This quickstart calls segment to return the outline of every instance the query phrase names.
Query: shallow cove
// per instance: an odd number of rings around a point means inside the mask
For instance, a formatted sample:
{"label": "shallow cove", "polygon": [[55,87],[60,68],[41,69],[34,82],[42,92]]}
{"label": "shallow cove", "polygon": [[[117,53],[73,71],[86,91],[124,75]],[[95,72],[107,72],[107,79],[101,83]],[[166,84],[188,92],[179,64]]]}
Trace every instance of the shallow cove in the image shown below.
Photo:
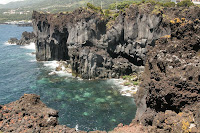
{"label": "shallow cove", "polygon": [[112,80],[94,80],[96,81],[81,80],[74,78],[68,74],[50,75],[52,68],[51,66],[55,64],[55,62],[35,62],[35,56],[30,54],[35,50],[27,49],[27,47],[4,44],[10,37],[16,37],[20,38],[22,31],[32,31],[32,27],[19,27],[12,25],[0,25],[0,86],[0,104],[6,104],[10,102],[14,101],[18,99],[25,93],[34,93],[40,95],[41,99],[47,106],[55,109],[59,111],[59,123],[66,125],[73,128],[78,125],[79,130],[91,131],[92,130],[104,130],[108,131],[113,129],[115,127],[120,123],[129,124],[135,116],[136,108],[134,101],[132,98],[121,96],[118,90],[120,88],[114,84]]}

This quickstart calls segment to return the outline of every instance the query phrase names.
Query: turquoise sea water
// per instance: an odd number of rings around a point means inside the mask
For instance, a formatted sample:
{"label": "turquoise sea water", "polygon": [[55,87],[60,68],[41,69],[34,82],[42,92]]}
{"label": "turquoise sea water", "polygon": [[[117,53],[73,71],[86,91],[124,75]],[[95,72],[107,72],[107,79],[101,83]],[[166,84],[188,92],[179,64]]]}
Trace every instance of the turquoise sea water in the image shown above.
{"label": "turquoise sea water", "polygon": [[92,130],[111,130],[115,127],[120,123],[129,124],[135,116],[136,108],[134,101],[132,98],[121,96],[118,90],[119,88],[110,80],[94,80],[96,81],[80,80],[68,75],[52,75],[48,74],[53,70],[49,67],[52,62],[35,62],[35,56],[30,54],[35,50],[25,48],[25,47],[14,45],[9,45],[5,43],[10,37],[15,37],[20,38],[22,31],[32,31],[32,27],[19,27],[12,25],[0,25],[0,104],[6,104],[10,102],[14,101],[18,99],[25,93],[32,93],[40,95],[42,101],[48,106],[59,111],[59,123],[64,124],[68,126],[73,128],[78,125],[79,130],[91,131]]}

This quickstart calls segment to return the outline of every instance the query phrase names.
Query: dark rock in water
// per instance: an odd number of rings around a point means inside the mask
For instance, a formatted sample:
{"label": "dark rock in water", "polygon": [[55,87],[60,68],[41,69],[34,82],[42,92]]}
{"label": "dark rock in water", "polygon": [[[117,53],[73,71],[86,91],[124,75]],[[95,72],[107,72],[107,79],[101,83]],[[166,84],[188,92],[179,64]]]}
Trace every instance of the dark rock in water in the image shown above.
{"label": "dark rock in water", "polygon": [[[200,20],[198,19],[193,21],[182,19],[176,19],[173,21],[171,21],[171,27],[172,31],[171,36],[166,36],[161,38],[156,41],[154,48],[149,47],[149,51],[147,54],[147,60],[143,76],[143,80],[141,84],[137,95],[136,102],[138,107],[137,116],[140,121],[145,121],[151,125],[156,126],[156,129],[152,129],[158,132],[164,131],[173,132],[177,129],[176,132],[189,132],[191,129],[191,125],[193,125],[200,131],[199,123],[200,123],[199,107],[200,97],[200,58],[199,54],[200,50]],[[155,118],[152,117],[151,121],[149,123],[149,115],[148,110],[153,110],[153,112],[163,112],[157,114]],[[157,121],[157,119],[161,119],[165,111],[165,119],[161,120],[155,125],[154,125]],[[187,115],[183,118],[182,114]],[[171,110],[170,114],[168,110]],[[169,119],[167,115],[170,115]],[[178,116],[181,115],[181,118]]]}
{"label": "dark rock in water", "polygon": [[8,40],[8,43],[13,44],[17,44],[19,40],[16,38],[10,38],[10,40]]}
{"label": "dark rock in water", "polygon": [[21,38],[18,42],[17,45],[27,45],[31,43],[35,42],[35,36],[33,32],[28,32],[26,31],[22,33],[22,37]]}
{"label": "dark rock in water", "polygon": [[22,33],[22,36],[20,40],[19,40],[16,38],[9,38],[11,39],[7,42],[11,44],[24,45],[29,45],[31,43],[35,42],[35,38],[36,40],[34,33],[32,32],[28,32],[26,31]]}

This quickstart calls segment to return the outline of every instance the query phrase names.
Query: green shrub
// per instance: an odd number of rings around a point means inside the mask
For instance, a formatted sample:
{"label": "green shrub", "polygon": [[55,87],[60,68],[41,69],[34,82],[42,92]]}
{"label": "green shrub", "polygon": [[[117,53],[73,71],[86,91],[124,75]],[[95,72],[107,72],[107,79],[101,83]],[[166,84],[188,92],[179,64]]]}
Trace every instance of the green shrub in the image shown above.
{"label": "green shrub", "polygon": [[167,7],[175,7],[175,3],[173,2],[167,2],[162,4],[164,5],[162,6]]}
{"label": "green shrub", "polygon": [[97,10],[97,8],[93,5],[91,3],[87,3],[87,7],[93,10]]}
{"label": "green shrub", "polygon": [[134,81],[133,84],[134,85],[139,85],[139,82],[138,81]]}
{"label": "green shrub", "polygon": [[97,7],[91,4],[92,3],[87,3],[87,7],[97,12],[101,12],[99,13],[103,14],[103,12],[101,8],[99,7]]}
{"label": "green shrub", "polygon": [[117,5],[117,9],[124,9],[130,7],[128,6],[134,2],[132,1],[121,1],[123,2],[115,3],[111,4],[109,7],[109,9],[113,10],[116,9],[116,3]]}
{"label": "green shrub", "polygon": [[130,82],[126,82],[125,81],[124,86],[128,86],[132,84]]}
{"label": "green shrub", "polygon": [[151,12],[154,14],[158,14],[162,12],[164,7],[159,5],[155,5],[154,10]]}
{"label": "green shrub", "polygon": [[108,8],[106,11],[105,9],[104,15],[107,17],[109,17],[110,11]]}
{"label": "green shrub", "polygon": [[157,2],[153,0],[148,0],[150,1],[146,1],[146,3],[151,3],[152,5],[156,5],[157,3]]}
{"label": "green shrub", "polygon": [[189,7],[194,5],[194,3],[189,0],[184,0],[180,2],[176,5],[179,7]]}
{"label": "green shrub", "polygon": [[119,13],[115,13],[113,17],[115,21],[115,19],[119,16]]}

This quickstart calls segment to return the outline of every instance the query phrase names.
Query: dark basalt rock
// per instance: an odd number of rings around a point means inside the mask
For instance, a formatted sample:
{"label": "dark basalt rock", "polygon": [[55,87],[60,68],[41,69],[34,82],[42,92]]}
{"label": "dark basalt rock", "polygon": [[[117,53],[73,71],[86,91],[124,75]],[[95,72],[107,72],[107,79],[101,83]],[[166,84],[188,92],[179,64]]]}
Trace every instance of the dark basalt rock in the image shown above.
{"label": "dark basalt rock", "polygon": [[[132,5],[123,12],[120,12],[113,25],[109,26],[109,22],[104,16],[93,11],[81,8],[71,13],[47,14],[41,13],[34,11],[32,15],[34,32],[36,36],[36,57],[38,61],[59,60],[70,60],[73,71],[76,75],[86,79],[105,78],[118,78],[123,75],[127,75],[131,73],[143,70],[146,60],[147,46],[155,46],[155,40],[165,35],[171,35],[171,30],[168,18],[183,17],[192,20],[199,17],[200,11],[198,7],[194,7],[184,10],[181,8],[165,8],[158,13],[154,13],[154,5],[148,4],[143,4],[139,6]],[[126,62],[119,63],[118,59]]]}
{"label": "dark basalt rock", "polygon": [[35,42],[35,34],[32,32],[26,32],[26,31],[22,33],[22,37],[21,38],[17,44],[18,45],[25,45],[29,44],[33,42]]}
{"label": "dark basalt rock", "polygon": [[138,6],[132,6],[126,10],[125,14],[122,11],[111,28],[106,27],[108,20],[104,19],[104,16],[90,10],[83,9],[81,8],[71,13],[65,14],[62,13],[58,14],[45,14],[34,11],[33,14],[33,22],[34,32],[36,36],[36,57],[38,61],[53,60],[70,60],[72,65],[73,72],[77,75],[85,79],[106,78],[118,78],[123,75],[127,75],[131,73],[136,72],[142,69],[145,63],[146,49],[147,45],[154,45],[154,40],[164,35],[170,34],[170,29],[168,24],[163,21],[162,15],[148,14],[148,12],[141,12]]}
{"label": "dark basalt rock", "polygon": [[[157,40],[154,48],[149,47],[149,51],[147,54],[147,60],[144,73],[142,82],[136,99],[136,103],[138,107],[137,116],[139,120],[145,124],[150,125],[157,126],[153,130],[157,132],[190,132],[192,124],[196,126],[192,129],[200,131],[199,122],[199,115],[200,89],[200,58],[199,54],[200,50],[200,20],[198,19],[192,21],[176,19],[175,21],[171,21],[171,28],[172,30],[171,37],[169,36],[163,37]],[[169,115],[171,117],[167,119],[166,115],[168,110],[173,111],[173,114]],[[184,118],[180,118],[181,114],[186,114],[191,116],[185,116]],[[165,117],[163,120],[157,120],[163,117],[163,113],[165,113]],[[157,114],[153,113],[149,113],[149,109],[153,112],[157,112]],[[149,123],[149,116],[151,116],[151,120]],[[161,123],[156,123],[158,121]]]}
{"label": "dark basalt rock", "polygon": [[16,38],[10,38],[8,41],[8,43],[13,44],[17,44],[19,40]]}
{"label": "dark basalt rock", "polygon": [[36,40],[35,35],[32,31],[31,33],[26,31],[22,33],[22,36],[20,40],[19,40],[16,38],[10,38],[10,40],[8,40],[8,43],[12,44],[23,45],[28,45],[33,42],[35,42],[35,38]]}

